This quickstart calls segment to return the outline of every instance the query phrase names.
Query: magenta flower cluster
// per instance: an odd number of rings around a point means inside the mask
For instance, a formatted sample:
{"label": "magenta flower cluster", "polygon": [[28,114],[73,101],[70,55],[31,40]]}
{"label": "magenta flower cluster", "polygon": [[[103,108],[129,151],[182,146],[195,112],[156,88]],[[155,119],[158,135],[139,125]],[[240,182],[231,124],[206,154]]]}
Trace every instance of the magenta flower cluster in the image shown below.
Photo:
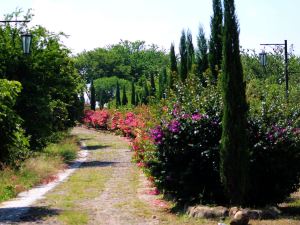
{"label": "magenta flower cluster", "polygon": [[161,127],[162,126],[157,126],[156,128],[151,130],[150,133],[151,136],[155,143],[156,144],[161,144],[163,139],[163,131]]}
{"label": "magenta flower cluster", "polygon": [[178,133],[180,130],[180,125],[181,125],[179,121],[175,120],[173,120],[169,123],[168,127],[169,131],[173,133]]}

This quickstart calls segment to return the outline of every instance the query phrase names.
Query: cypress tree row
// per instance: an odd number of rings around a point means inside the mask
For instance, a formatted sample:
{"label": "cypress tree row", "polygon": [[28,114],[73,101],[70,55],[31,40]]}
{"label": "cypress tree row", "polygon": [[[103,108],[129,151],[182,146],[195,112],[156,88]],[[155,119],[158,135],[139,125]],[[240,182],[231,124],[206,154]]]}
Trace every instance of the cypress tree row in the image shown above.
{"label": "cypress tree row", "polygon": [[131,104],[132,106],[136,106],[136,97],[135,88],[134,81],[132,81],[131,84]]}
{"label": "cypress tree row", "polygon": [[234,0],[224,0],[224,26],[223,49],[222,80],[223,111],[222,126],[222,132],[220,158],[220,170],[221,180],[232,204],[243,205],[247,188],[249,158],[249,154],[247,144],[247,113],[248,107],[245,94],[245,84],[243,80],[243,71],[240,57],[239,44],[239,32],[238,23],[235,12]]}
{"label": "cypress tree row", "polygon": [[192,39],[192,35],[190,30],[188,30],[187,33],[187,40],[186,44],[187,52],[187,65],[188,71],[189,73],[192,69],[192,65],[194,64],[195,53],[193,44]]}
{"label": "cypress tree row", "polygon": [[198,47],[196,54],[196,73],[200,79],[202,83],[203,87],[204,86],[206,85],[205,80],[203,76],[203,74],[206,70],[208,67],[208,48],[207,41],[205,37],[205,33],[203,28],[200,24],[199,28],[199,32],[197,38],[197,49]]}
{"label": "cypress tree row", "polygon": [[172,42],[170,49],[170,81],[169,86],[170,84],[170,89],[173,89],[174,88],[174,84],[177,79],[178,74],[177,61],[176,57],[175,52],[174,44]]}
{"label": "cypress tree row", "polygon": [[181,81],[184,82],[187,77],[188,71],[188,52],[186,46],[186,35],[184,30],[183,30],[181,35],[179,48],[180,54],[180,73]]}
{"label": "cypress tree row", "polygon": [[218,73],[221,67],[222,61],[222,36],[223,24],[222,26],[223,18],[223,14],[222,9],[221,0],[213,0],[213,15],[211,19],[211,35],[209,45],[209,65],[211,70],[212,76],[212,83],[215,84],[217,83],[218,75]]}
{"label": "cypress tree row", "polygon": [[118,81],[117,80],[116,93],[116,108],[118,108],[121,104],[120,89]]}
{"label": "cypress tree row", "polygon": [[122,100],[122,104],[123,106],[127,105],[128,101],[128,99],[126,93],[126,88],[127,87],[123,86],[123,91]]}
{"label": "cypress tree row", "polygon": [[151,73],[150,76],[150,83],[151,85],[150,96],[154,96],[155,98],[156,91],[155,82],[153,73]]}
{"label": "cypress tree row", "polygon": [[96,102],[95,89],[93,81],[93,80],[92,78],[91,83],[90,89],[91,97],[90,102],[91,110],[94,110],[95,111],[96,106]]}

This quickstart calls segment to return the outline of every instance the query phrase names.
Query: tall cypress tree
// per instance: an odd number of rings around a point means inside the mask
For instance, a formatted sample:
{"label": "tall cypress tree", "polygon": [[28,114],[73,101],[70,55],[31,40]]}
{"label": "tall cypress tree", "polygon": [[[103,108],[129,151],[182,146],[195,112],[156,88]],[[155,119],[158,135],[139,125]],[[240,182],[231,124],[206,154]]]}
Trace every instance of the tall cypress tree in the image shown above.
{"label": "tall cypress tree", "polygon": [[128,101],[128,99],[126,93],[126,88],[124,84],[123,88],[122,103],[123,106],[127,105]]}
{"label": "tall cypress tree", "polygon": [[206,70],[208,67],[208,48],[207,41],[205,37],[205,33],[203,28],[200,24],[199,28],[199,32],[197,38],[197,49],[198,47],[196,54],[196,73],[200,79],[203,85],[205,86],[205,80],[203,76],[203,74]]}
{"label": "tall cypress tree", "polygon": [[135,104],[136,106],[140,104],[140,100],[139,95],[140,94],[136,93],[136,97]]}
{"label": "tall cypress tree", "polygon": [[159,82],[158,97],[159,99],[164,98],[167,91],[166,88],[167,90],[167,72],[165,67],[164,67],[159,75]]}
{"label": "tall cypress tree", "polygon": [[249,158],[249,154],[247,144],[247,113],[248,107],[245,94],[245,84],[243,80],[243,72],[240,55],[239,47],[239,30],[238,23],[235,12],[234,0],[224,0],[224,26],[223,49],[222,78],[223,111],[222,126],[222,133],[220,157],[220,163],[221,179],[229,198],[233,204],[243,205],[247,188]]}
{"label": "tall cypress tree", "polygon": [[151,85],[150,96],[154,96],[155,98],[156,91],[155,82],[153,73],[151,73],[150,76],[150,83]]}
{"label": "tall cypress tree", "polygon": [[215,85],[217,83],[218,75],[222,62],[222,41],[223,23],[222,25],[223,19],[223,13],[222,9],[221,0],[213,0],[213,15],[211,18],[211,35],[209,43],[209,65],[211,70],[212,76],[212,81]]}
{"label": "tall cypress tree", "polygon": [[195,56],[195,52],[192,39],[192,35],[190,30],[187,30],[187,40],[186,44],[187,52],[187,64],[188,72],[191,72],[194,61]]}
{"label": "tall cypress tree", "polygon": [[142,99],[142,103],[146,105],[148,104],[149,96],[149,91],[148,86],[146,81],[144,84],[144,89]]}
{"label": "tall cypress tree", "polygon": [[116,108],[118,108],[121,104],[120,89],[118,81],[117,80],[116,93]]}
{"label": "tall cypress tree", "polygon": [[180,73],[181,81],[184,82],[187,77],[188,71],[188,53],[186,45],[186,35],[184,30],[183,30],[181,35],[179,48],[180,56]]}
{"label": "tall cypress tree", "polygon": [[93,80],[92,78],[91,83],[90,89],[91,97],[90,102],[91,110],[95,110],[96,106],[96,102],[95,89]]}
{"label": "tall cypress tree", "polygon": [[176,58],[174,45],[172,42],[170,49],[170,65],[171,63],[170,70],[170,88],[172,89],[174,88],[174,84],[177,79],[178,73],[177,60]]}
{"label": "tall cypress tree", "polygon": [[131,105],[134,106],[136,105],[136,95],[134,81],[132,81],[131,84]]}

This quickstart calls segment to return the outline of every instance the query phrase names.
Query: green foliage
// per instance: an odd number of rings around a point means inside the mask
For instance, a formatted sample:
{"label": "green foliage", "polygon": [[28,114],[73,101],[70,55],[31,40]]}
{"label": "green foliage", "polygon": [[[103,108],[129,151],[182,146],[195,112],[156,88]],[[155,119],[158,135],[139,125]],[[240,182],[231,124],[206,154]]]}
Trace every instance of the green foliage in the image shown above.
{"label": "green foliage", "polygon": [[202,26],[199,27],[199,32],[197,38],[197,46],[198,48],[196,52],[196,73],[198,77],[199,77],[202,84],[204,87],[206,84],[205,79],[203,74],[208,68],[208,50],[207,39],[206,41],[204,30]]}
{"label": "green foliage", "polygon": [[195,52],[193,44],[192,35],[190,30],[187,30],[186,39],[187,56],[187,64],[188,72],[191,72],[193,64],[194,64],[195,58]]}
{"label": "green foliage", "polygon": [[156,95],[156,90],[154,76],[153,74],[150,74],[150,86],[151,84],[150,96],[155,97]]}
{"label": "green foliage", "polygon": [[249,177],[248,173],[249,155],[247,141],[247,133],[246,129],[247,125],[247,111],[248,107],[246,102],[245,89],[245,85],[243,81],[243,72],[239,50],[239,35],[238,24],[235,13],[234,0],[224,0],[224,24],[222,78],[223,111],[221,147],[220,155],[221,159],[220,164],[221,179],[229,198],[233,204],[237,204],[241,205],[245,203],[246,191],[248,184],[247,180]]}
{"label": "green foliage", "polygon": [[223,33],[222,35],[223,29],[223,14],[221,0],[213,0],[213,15],[211,19],[211,35],[209,43],[209,64],[212,75],[212,80],[213,84],[216,84],[217,82],[219,71],[221,67],[222,61],[222,41]]}
{"label": "green foliage", "polygon": [[21,91],[21,83],[14,81],[9,81],[5,79],[0,79],[0,163],[5,163],[13,165],[18,165],[20,161],[24,160],[29,154],[29,149],[28,151],[29,143],[28,139],[25,135],[25,133],[21,126],[22,124],[22,120],[17,114],[13,108],[16,102],[16,98]]}
{"label": "green foliage", "polygon": [[130,87],[130,83],[126,80],[117,78],[118,77],[115,76],[111,77],[105,77],[94,80],[94,83],[96,95],[96,99],[99,103],[100,107],[103,108],[104,106],[104,104],[111,102],[116,95],[115,96],[116,92],[117,84],[118,82],[119,86],[126,86],[126,88],[129,88]]}
{"label": "green foliage", "polygon": [[[32,28],[29,31],[33,36],[31,47],[31,54],[27,56],[23,55],[21,48],[20,34],[22,29],[26,29],[25,24],[18,28],[8,24],[0,28],[0,49],[1,55],[0,67],[1,69],[0,78],[7,78],[10,80],[18,80],[23,86],[22,92],[18,98],[16,104],[16,112],[24,121],[23,126],[30,137],[30,145],[32,149],[39,149],[47,144],[54,137],[56,133],[65,130],[74,125],[80,114],[78,106],[79,96],[83,89],[83,84],[81,79],[75,69],[73,61],[69,56],[70,52],[65,46],[61,44],[61,38],[64,34],[55,34],[46,30],[45,28],[38,26]],[[40,122],[36,127],[36,121]]]}
{"label": "green foliage", "polygon": [[117,109],[120,105],[121,107],[121,102],[120,89],[118,81],[117,80],[116,91],[116,107]]}
{"label": "green foliage", "polygon": [[167,84],[167,73],[166,68],[163,68],[161,72],[159,74],[159,85],[158,94],[158,98],[161,99],[166,97],[167,89],[168,85]]}
{"label": "green foliage", "polygon": [[122,102],[123,107],[124,106],[128,104],[128,98],[127,100],[126,89],[124,85],[123,87]]}
{"label": "green foliage", "polygon": [[137,105],[137,99],[136,98],[135,85],[133,81],[131,83],[131,106],[133,107]]}
{"label": "green foliage", "polygon": [[179,48],[180,56],[180,73],[181,81],[184,82],[188,75],[188,50],[186,44],[187,43],[186,38],[187,40],[186,35],[184,30],[183,30],[181,35]]}
{"label": "green foliage", "polygon": [[98,78],[115,76],[122,79],[138,81],[143,75],[146,76],[149,74],[155,74],[159,68],[168,63],[168,58],[166,53],[155,45],[146,45],[144,41],[139,41],[131,42],[126,40],[114,45],[107,46],[106,48],[99,48],[78,54],[75,59],[76,67],[83,78],[87,81]]}
{"label": "green foliage", "polygon": [[150,95],[147,82],[145,82],[144,85],[144,89],[142,94],[142,98],[141,100],[143,104],[147,105],[149,102],[149,97]]}
{"label": "green foliage", "polygon": [[172,42],[170,49],[170,89],[173,89],[174,87],[175,82],[178,80],[178,74],[177,59],[175,54],[175,50],[174,45]]}
{"label": "green foliage", "polygon": [[96,106],[96,97],[94,84],[93,80],[91,80],[90,89],[91,98],[90,99],[91,110],[94,110],[95,112]]}

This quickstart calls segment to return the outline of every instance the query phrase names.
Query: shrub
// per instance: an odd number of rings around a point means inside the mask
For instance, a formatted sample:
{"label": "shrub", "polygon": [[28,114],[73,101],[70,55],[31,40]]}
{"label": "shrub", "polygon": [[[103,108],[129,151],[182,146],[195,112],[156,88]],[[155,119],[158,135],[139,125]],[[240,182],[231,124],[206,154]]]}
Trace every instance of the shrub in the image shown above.
{"label": "shrub", "polygon": [[252,120],[249,127],[250,135],[250,180],[251,182],[247,200],[249,205],[263,206],[269,204],[274,204],[279,203],[286,199],[291,193],[296,191],[299,187],[300,177],[300,128],[293,128],[289,126],[285,127],[281,127],[277,125],[265,128],[260,120]]}
{"label": "shrub", "polygon": [[21,91],[21,86],[19,82],[13,81],[9,81],[4,79],[0,79],[0,162],[9,164],[14,165],[18,165],[20,161],[24,160],[28,156],[29,152],[28,148],[29,146],[28,138],[25,135],[25,133],[21,126],[23,121],[16,113],[13,109],[13,107],[15,104],[18,93]]}
{"label": "shrub", "polygon": [[[212,117],[197,113],[191,115],[182,112],[178,106],[172,111],[167,120],[162,119],[162,124],[151,131],[152,139],[158,149],[154,150],[150,146],[150,150],[144,149],[141,151],[140,145],[135,144],[140,153],[144,153],[139,158],[145,166],[146,170],[150,176],[153,176],[158,187],[166,193],[170,194],[178,200],[186,202],[217,203],[227,203],[224,194],[224,190],[220,183],[219,170],[219,141],[221,137],[221,125],[219,116]],[[245,204],[251,206],[262,206],[279,203],[299,188],[300,174],[300,129],[296,127],[279,125],[267,126],[263,120],[258,120],[254,118],[248,118],[249,141],[250,163],[249,185]]]}
{"label": "shrub", "polygon": [[150,174],[154,177],[158,188],[171,195],[180,201],[210,203],[223,202],[223,193],[219,177],[219,142],[221,134],[220,120],[215,118],[211,118],[205,115],[196,113],[191,115],[187,114],[179,115],[168,122],[157,127],[151,131],[152,137],[157,146],[157,151],[154,151],[152,156],[146,164],[146,167],[149,167]]}

